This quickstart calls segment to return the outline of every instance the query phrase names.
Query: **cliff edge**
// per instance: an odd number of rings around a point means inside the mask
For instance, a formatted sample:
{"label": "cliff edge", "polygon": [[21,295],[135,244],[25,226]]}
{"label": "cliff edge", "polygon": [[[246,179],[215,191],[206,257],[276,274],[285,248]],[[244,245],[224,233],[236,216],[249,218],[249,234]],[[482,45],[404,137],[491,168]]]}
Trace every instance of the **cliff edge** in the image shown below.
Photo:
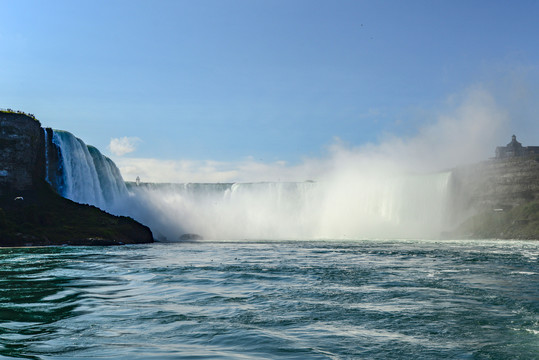
{"label": "cliff edge", "polygon": [[45,135],[40,123],[32,116],[20,112],[0,111],[0,246],[18,246],[69,245],[111,245],[153,243],[153,237],[149,228],[128,217],[116,216],[107,213],[93,206],[79,204],[59,196],[45,180]]}
{"label": "cliff edge", "polygon": [[44,143],[43,130],[39,121],[25,114],[12,112],[0,111],[0,195],[11,190],[17,191],[32,188],[36,178],[42,177],[43,172],[41,170],[43,164],[40,158],[40,154],[44,157],[42,150]]}

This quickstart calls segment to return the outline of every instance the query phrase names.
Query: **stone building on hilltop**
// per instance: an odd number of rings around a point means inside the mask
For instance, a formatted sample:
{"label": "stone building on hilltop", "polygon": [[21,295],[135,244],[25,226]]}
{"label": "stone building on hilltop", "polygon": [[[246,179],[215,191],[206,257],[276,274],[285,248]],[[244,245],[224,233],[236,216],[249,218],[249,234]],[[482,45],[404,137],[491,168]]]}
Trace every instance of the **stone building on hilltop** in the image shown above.
{"label": "stone building on hilltop", "polygon": [[539,146],[530,146],[524,147],[521,143],[516,140],[516,136],[512,134],[512,141],[505,146],[501,146],[497,147],[495,152],[496,154],[495,159],[503,159],[517,157],[521,157],[531,155],[535,155],[535,154],[539,155]]}

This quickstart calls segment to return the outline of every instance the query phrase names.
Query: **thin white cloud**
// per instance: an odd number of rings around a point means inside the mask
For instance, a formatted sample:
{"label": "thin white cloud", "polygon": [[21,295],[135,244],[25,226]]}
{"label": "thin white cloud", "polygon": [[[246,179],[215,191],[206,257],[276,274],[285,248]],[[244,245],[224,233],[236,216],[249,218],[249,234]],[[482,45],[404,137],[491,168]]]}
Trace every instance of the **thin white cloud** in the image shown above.
{"label": "thin white cloud", "polygon": [[209,183],[240,182],[283,181],[304,181],[317,176],[321,166],[313,164],[319,160],[306,161],[301,164],[292,166],[282,161],[278,161],[270,163],[264,163],[255,161],[251,158],[236,162],[222,162],[206,160],[199,161],[187,160],[164,160],[148,158],[116,158],[115,162],[119,168],[125,180],[132,181],[138,177],[144,182],[194,183],[194,182]]}
{"label": "thin white cloud", "polygon": [[232,170],[223,170],[223,166],[215,162],[203,161],[179,160],[165,160],[149,158],[121,158],[114,159],[121,172],[124,179],[128,181],[133,181],[139,176],[143,182],[174,182],[178,183],[199,182],[225,182],[229,181],[237,174]]}
{"label": "thin white cloud", "polygon": [[137,137],[122,137],[120,138],[111,138],[108,148],[113,154],[117,156],[121,156],[132,152],[136,150],[136,145],[142,140]]}

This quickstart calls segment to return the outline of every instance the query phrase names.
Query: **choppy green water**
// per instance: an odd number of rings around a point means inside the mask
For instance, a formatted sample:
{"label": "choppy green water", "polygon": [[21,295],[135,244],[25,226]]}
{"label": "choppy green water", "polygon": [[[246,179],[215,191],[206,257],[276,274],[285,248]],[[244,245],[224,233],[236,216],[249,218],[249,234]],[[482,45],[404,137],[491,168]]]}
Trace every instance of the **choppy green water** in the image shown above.
{"label": "choppy green water", "polygon": [[268,242],[172,243],[111,248],[62,248],[0,249],[0,359],[22,358],[39,359],[404,359],[539,359],[539,242],[451,241]]}

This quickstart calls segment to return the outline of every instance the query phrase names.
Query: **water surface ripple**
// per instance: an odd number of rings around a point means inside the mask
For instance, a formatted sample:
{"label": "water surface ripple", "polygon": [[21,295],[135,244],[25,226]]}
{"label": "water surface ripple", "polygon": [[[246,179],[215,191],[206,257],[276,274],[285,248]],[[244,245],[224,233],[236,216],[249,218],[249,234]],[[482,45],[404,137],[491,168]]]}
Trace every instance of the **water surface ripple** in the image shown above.
{"label": "water surface ripple", "polygon": [[0,249],[0,359],[298,359],[539,359],[539,242],[513,241],[378,241],[321,242],[278,241],[250,242],[208,242],[99,248],[67,247]]}

